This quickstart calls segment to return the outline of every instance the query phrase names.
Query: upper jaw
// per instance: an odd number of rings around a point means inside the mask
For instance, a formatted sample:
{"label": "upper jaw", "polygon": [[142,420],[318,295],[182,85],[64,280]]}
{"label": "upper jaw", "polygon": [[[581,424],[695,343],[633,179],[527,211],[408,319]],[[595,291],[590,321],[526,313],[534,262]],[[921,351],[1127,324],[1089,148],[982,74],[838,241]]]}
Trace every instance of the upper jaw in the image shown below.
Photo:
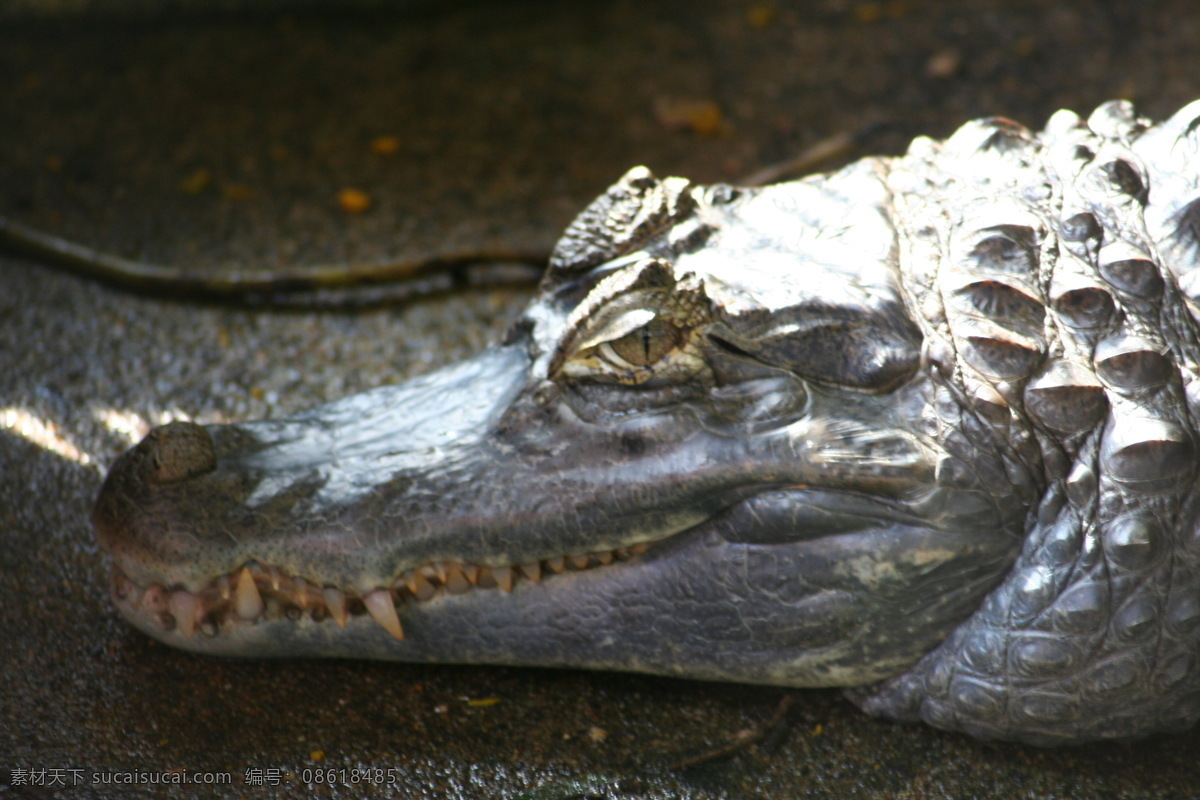
{"label": "upper jaw", "polygon": [[437,473],[480,458],[480,441],[524,384],[527,357],[517,348],[499,348],[425,378],[356,395],[290,419],[205,427],[180,421],[154,430],[111,467],[92,514],[97,538],[130,580],[143,585],[158,583],[199,591],[215,578],[251,562],[279,567],[288,573],[349,589],[379,582],[375,570],[381,541],[395,535],[400,522],[419,530],[420,520],[404,519],[404,508],[395,508],[396,497],[415,496]]}
{"label": "upper jaw", "polygon": [[[181,421],[156,429],[114,464],[94,508],[94,525],[100,544],[114,557],[113,595],[125,616],[159,636],[172,627],[187,634],[298,611],[340,621],[390,594],[393,601],[421,600],[474,587],[508,589],[551,573],[604,566],[636,556],[651,542],[691,526],[726,502],[712,496],[694,508],[636,509],[613,476],[621,464],[591,464],[573,459],[570,435],[557,444],[536,433],[547,412],[585,437],[591,429],[562,409],[540,413],[526,346],[499,347],[426,378],[344,399],[293,419],[206,427]],[[604,489],[613,488],[612,506],[630,506],[622,524],[597,516]],[[622,447],[619,434],[603,438],[617,453]],[[589,521],[563,529],[562,522],[590,515]],[[496,429],[508,429],[508,441],[500,441]],[[591,484],[591,497],[579,488]]]}

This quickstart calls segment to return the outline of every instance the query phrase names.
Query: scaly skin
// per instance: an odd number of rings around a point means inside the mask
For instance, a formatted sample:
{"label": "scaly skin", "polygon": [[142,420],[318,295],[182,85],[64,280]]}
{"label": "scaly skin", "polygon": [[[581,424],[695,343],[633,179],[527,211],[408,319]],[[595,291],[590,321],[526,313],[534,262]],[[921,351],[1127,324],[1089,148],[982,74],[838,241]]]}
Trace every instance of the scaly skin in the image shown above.
{"label": "scaly skin", "polygon": [[1200,102],[1153,128],[1124,104],[1103,105],[1086,121],[1060,111],[1040,135],[1000,119],[967,124],[944,143],[918,139],[905,157],[866,159],[835,174],[753,190],[698,186],[634,169],[578,217],[557,247],[537,295],[503,343],[471,360],[408,383],[348,398],[293,419],[208,427],[178,422],[156,430],[114,465],[95,508],[96,535],[114,558],[113,595],[123,615],[153,637],[198,652],[233,655],[326,656],[588,667],[795,686],[843,686],[867,712],[984,736],[1047,744],[1131,736],[1191,726],[1200,714],[1200,540],[1195,489],[1199,346],[1191,290],[1200,290]]}

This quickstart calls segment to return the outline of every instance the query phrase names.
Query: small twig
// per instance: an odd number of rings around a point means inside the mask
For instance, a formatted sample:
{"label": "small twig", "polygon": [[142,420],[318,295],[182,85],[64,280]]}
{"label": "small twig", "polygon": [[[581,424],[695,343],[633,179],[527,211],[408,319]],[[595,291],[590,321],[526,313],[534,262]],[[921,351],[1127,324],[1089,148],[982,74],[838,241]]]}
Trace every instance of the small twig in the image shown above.
{"label": "small twig", "polygon": [[760,742],[761,749],[769,754],[773,753],[783,742],[791,725],[788,717],[788,713],[795,701],[795,695],[790,693],[783,696],[772,716],[763,727],[764,735]]}
{"label": "small twig", "polygon": [[[248,273],[231,270],[223,274],[210,275],[128,259],[55,236],[0,216],[0,245],[20,251],[71,272],[123,290],[159,296],[185,296],[192,299],[259,304],[289,304],[286,297],[329,290],[343,290],[388,284],[410,283],[446,273],[463,275],[468,268],[488,264],[522,264],[542,268],[548,257],[548,249],[496,247],[420,255],[389,262],[312,267],[278,272],[269,271]],[[527,272],[503,277],[493,283],[528,283],[537,278]]]}
{"label": "small twig", "polygon": [[771,717],[761,727],[742,730],[733,735],[725,744],[701,754],[681,760],[669,766],[668,771],[681,771],[698,765],[729,756],[761,741],[777,738],[789,711],[796,699],[792,693],[784,693]]}

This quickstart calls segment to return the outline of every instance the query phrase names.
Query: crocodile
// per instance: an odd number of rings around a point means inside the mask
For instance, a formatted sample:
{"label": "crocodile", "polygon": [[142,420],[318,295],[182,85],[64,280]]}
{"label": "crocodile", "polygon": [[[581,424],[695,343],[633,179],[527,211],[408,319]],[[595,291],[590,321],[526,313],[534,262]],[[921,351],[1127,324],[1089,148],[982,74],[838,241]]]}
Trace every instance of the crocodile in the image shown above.
{"label": "crocodile", "polygon": [[204,426],[181,420],[156,428],[112,465],[94,509],[95,534],[112,561],[111,593],[122,616],[153,638],[196,653],[245,657],[336,657],[605,669],[793,687],[839,687],[868,714],[986,737],[1048,746],[1186,729],[1200,717],[1200,501],[1196,488],[1200,374],[1200,100],[1157,125],[1116,101],[1084,117],[1060,110],[1039,133],[1000,117],[967,123],[943,141],[919,137],[902,156],[865,158],[837,171],[757,188],[702,185],[633,168],[568,225],[533,297],[501,342],[466,361],[281,419]]}

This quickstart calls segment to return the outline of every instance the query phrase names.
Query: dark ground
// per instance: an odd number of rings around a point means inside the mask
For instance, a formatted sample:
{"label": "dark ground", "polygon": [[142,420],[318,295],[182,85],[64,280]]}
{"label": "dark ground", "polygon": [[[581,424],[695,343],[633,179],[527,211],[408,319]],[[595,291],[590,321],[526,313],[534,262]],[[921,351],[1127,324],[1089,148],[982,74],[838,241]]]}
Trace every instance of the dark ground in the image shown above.
{"label": "dark ground", "polygon": [[[1131,97],[1159,118],[1200,94],[1200,13],[1191,2],[854,2],[427,2],[385,8],[247,3],[249,13],[186,10],[145,17],[112,0],[83,13],[0,12],[0,213],[123,254],[214,270],[379,259],[431,248],[489,243],[548,244],[579,208],[634,163],[706,181],[735,179],[831,134],[889,120],[869,149],[896,153],[915,134],[944,135],[970,117],[1001,114],[1039,125],[1059,106],[1085,110],[1110,97]],[[1046,751],[872,721],[830,691],[799,692],[782,741],[680,773],[666,767],[768,719],[784,693],[774,689],[571,672],[326,662],[248,663],[197,658],[153,643],[119,621],[106,596],[106,565],[91,538],[87,514],[106,465],[152,423],[179,414],[205,421],[279,414],[422,371],[472,351],[499,334],[523,298],[519,291],[491,291],[370,312],[280,313],[138,297],[2,256],[0,289],[0,770],[68,770],[60,797],[502,797],[728,798],[1179,798],[1200,796],[1200,734]],[[231,772],[235,789],[92,786],[111,772]],[[305,770],[390,769],[394,784],[301,784]],[[343,186],[365,190],[374,203],[366,213],[348,215],[335,199]],[[284,772],[284,789],[247,786],[247,770]],[[690,101],[716,105],[718,122],[685,112]],[[371,143],[385,134],[398,140],[395,153],[377,153]],[[12,786],[1,797],[51,794]]]}

